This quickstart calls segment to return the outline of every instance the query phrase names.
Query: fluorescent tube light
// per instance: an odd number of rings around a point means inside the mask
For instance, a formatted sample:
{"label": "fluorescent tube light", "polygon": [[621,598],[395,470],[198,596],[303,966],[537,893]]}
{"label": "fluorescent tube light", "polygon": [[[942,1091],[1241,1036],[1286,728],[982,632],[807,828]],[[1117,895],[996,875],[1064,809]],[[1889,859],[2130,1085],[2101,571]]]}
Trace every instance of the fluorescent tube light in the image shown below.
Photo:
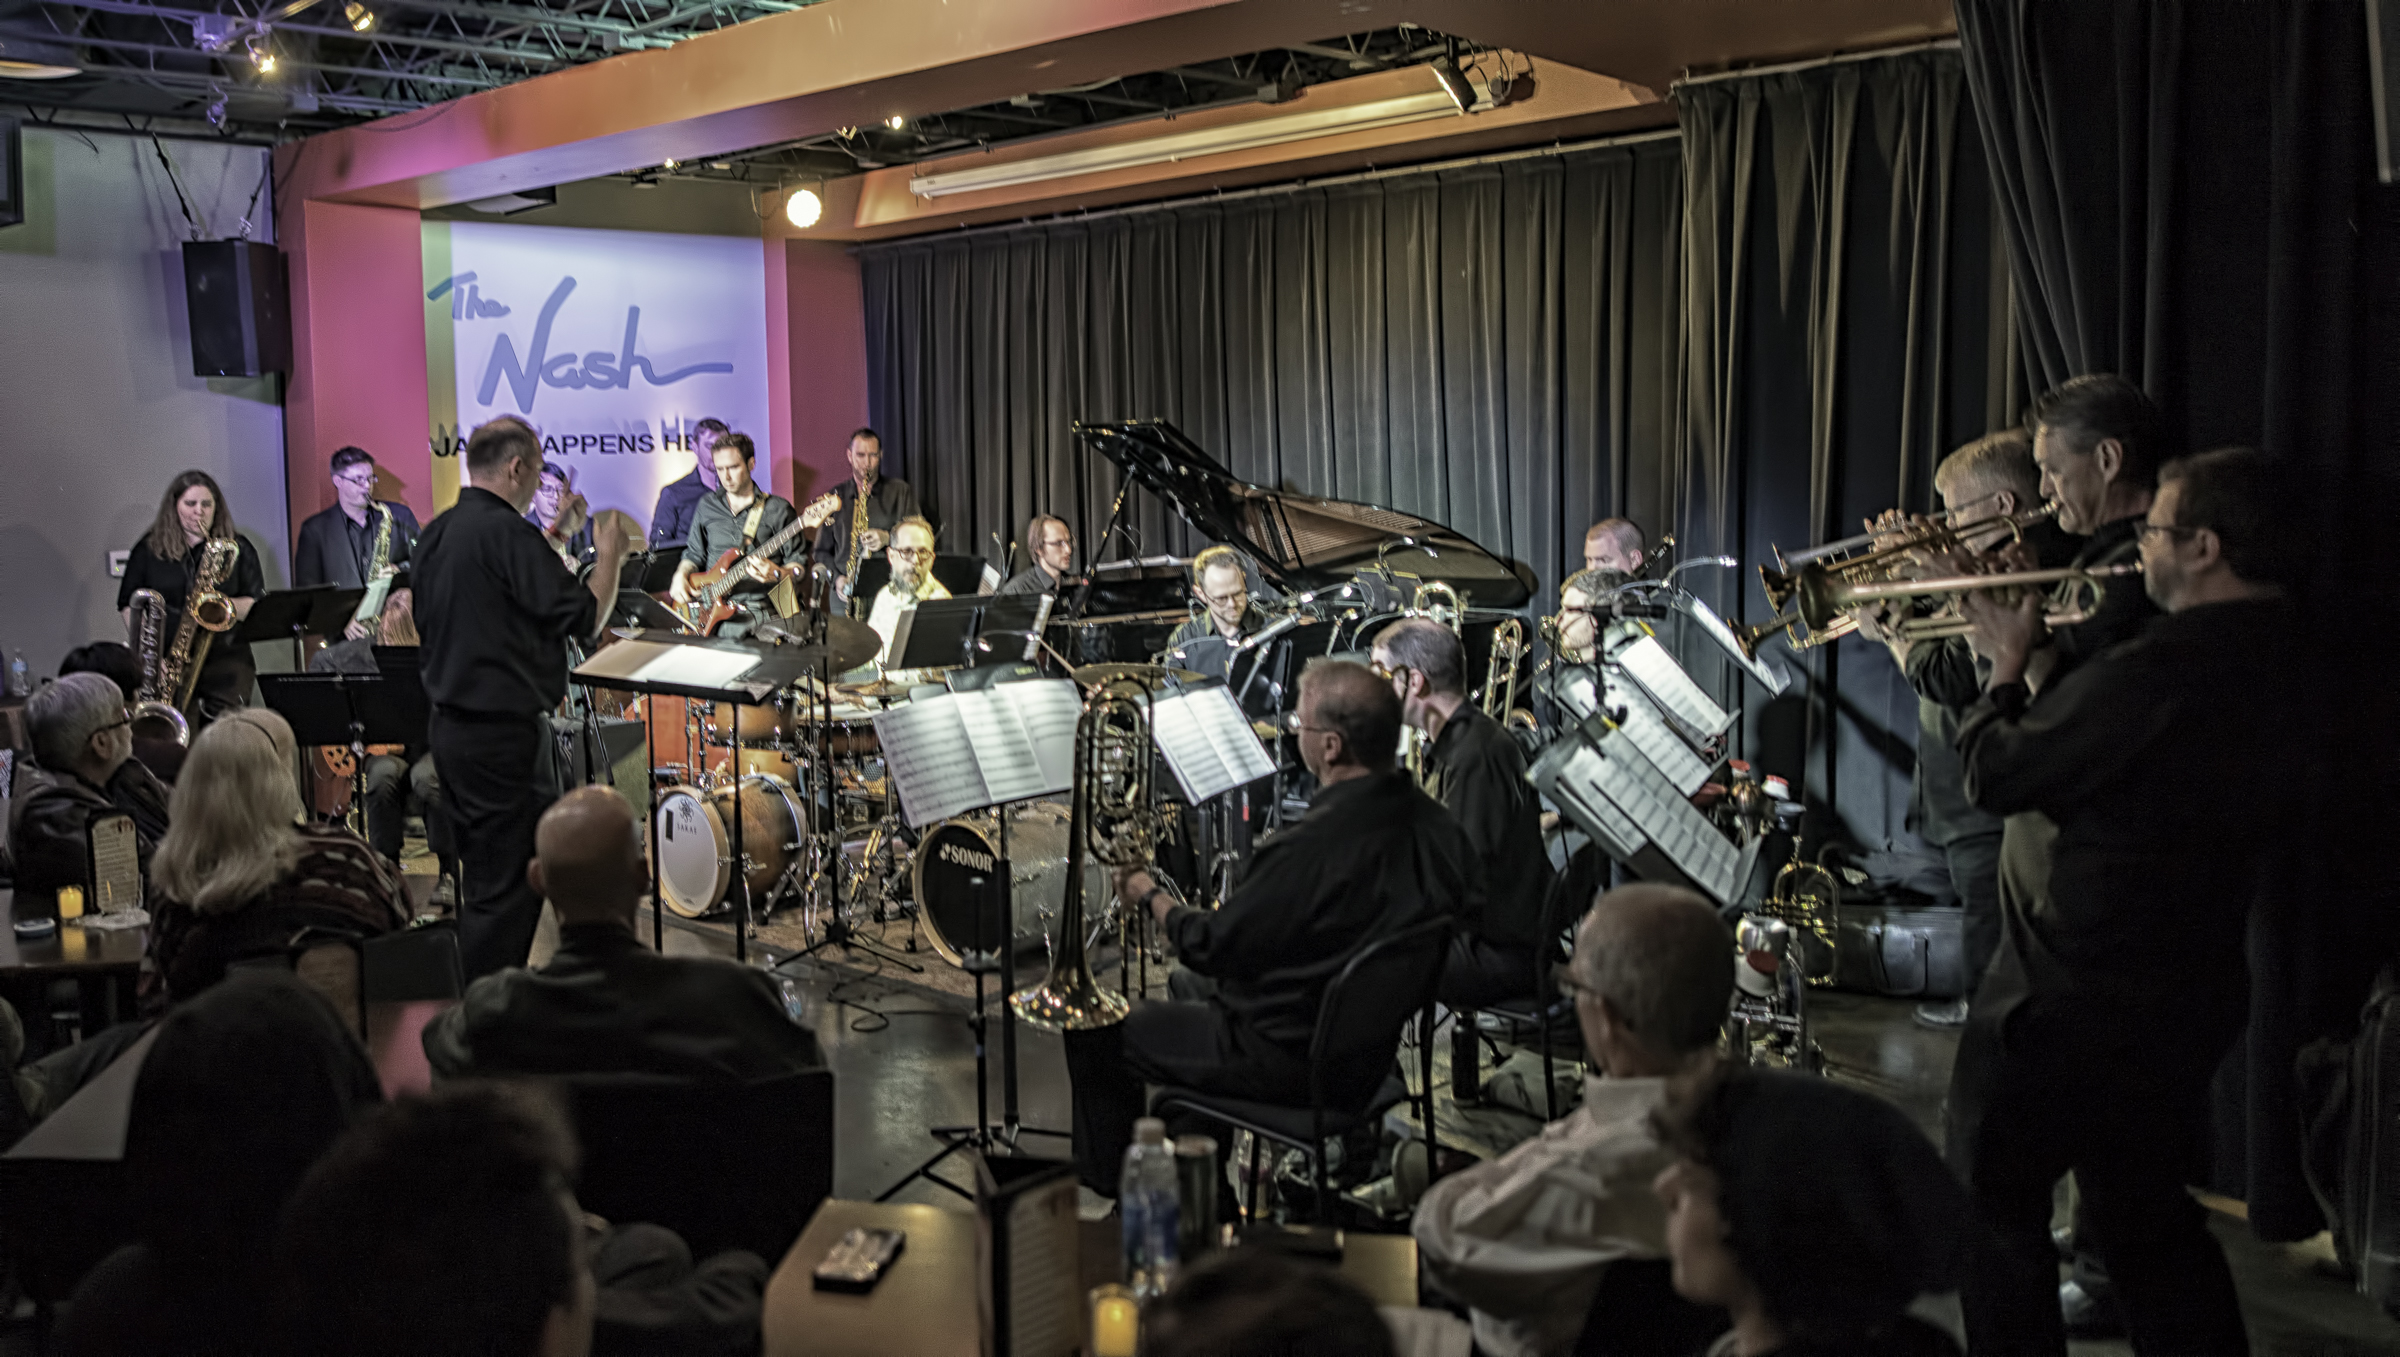
{"label": "fluorescent tube light", "polygon": [[933,198],[1127,169],[1459,115],[1464,112],[1448,91],[1437,89],[1348,107],[1293,113],[1222,127],[1180,133],[1047,156],[912,177],[908,189],[918,197]]}

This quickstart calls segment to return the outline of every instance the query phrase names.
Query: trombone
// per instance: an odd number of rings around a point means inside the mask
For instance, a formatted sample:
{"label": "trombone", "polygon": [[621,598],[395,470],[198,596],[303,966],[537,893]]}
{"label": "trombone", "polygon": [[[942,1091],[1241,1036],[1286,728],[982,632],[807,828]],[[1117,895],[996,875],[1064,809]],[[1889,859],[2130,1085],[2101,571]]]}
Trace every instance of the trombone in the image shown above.
{"label": "trombone", "polygon": [[[2041,588],[2063,583],[2070,586],[2060,605],[2044,612],[2044,623],[2053,629],[2087,621],[2103,605],[2109,578],[2140,574],[2138,561],[2114,565],[1861,583],[1838,578],[1832,571],[1803,569],[1798,575],[1792,604],[1764,623],[1732,629],[1745,654],[1754,657],[1757,645],[1776,630],[1787,630],[1791,644],[1800,648],[1824,644],[1856,628],[1855,618],[1843,615],[1864,605],[1885,600],[1955,597],[1969,592],[2024,587]],[[1903,640],[1914,641],[1965,635],[1974,629],[1962,615],[1905,619],[1892,630]]]}

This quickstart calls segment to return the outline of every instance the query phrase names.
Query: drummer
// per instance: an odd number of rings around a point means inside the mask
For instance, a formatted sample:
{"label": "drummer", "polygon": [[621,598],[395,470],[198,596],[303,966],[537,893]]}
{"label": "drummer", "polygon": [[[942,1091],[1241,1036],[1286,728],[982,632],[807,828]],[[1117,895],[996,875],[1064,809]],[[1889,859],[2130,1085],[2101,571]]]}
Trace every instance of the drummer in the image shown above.
{"label": "drummer", "polygon": [[950,598],[951,594],[931,572],[935,556],[934,531],[929,521],[920,516],[910,516],[896,523],[886,553],[891,569],[890,581],[875,596],[867,621],[882,642],[872,665],[845,676],[857,681],[879,677],[902,683],[923,680],[931,671],[884,671],[884,666],[901,618],[923,600]]}

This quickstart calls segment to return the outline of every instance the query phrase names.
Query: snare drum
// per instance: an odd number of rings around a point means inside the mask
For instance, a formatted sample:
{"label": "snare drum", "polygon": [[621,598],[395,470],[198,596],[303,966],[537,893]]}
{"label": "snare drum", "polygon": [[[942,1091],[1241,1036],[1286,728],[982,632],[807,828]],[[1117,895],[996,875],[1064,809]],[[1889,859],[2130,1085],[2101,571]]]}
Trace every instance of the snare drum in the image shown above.
{"label": "snare drum", "polygon": [[[997,820],[989,811],[947,821],[927,832],[916,847],[910,879],[923,926],[938,954],[955,966],[980,940],[985,951],[1000,943],[999,915],[974,881],[991,879],[999,855]],[[1009,821],[1009,847],[1013,879],[1011,935],[1019,948],[1040,947],[1064,899],[1069,811],[1063,804],[1037,803],[1019,808]],[[1084,904],[1087,921],[1096,921],[1113,892],[1105,869],[1087,853],[1084,860]]]}
{"label": "snare drum", "polygon": [[725,703],[716,703],[711,705],[710,740],[714,744],[762,745],[788,743],[792,738],[794,719],[790,711],[780,703],[772,706]]}
{"label": "snare drum", "polygon": [[[824,723],[832,757],[839,759],[872,756],[880,753],[880,742],[872,721],[873,713],[867,709],[844,703],[834,703]],[[819,723],[813,714],[803,712],[796,720],[794,742],[811,752],[816,748]]]}
{"label": "snare drum", "polygon": [[[656,808],[659,891],[665,907],[685,918],[702,917],[728,904],[732,854],[729,811],[735,795],[730,787],[707,793],[686,784],[661,791]],[[739,797],[742,817],[742,851],[749,864],[746,876],[752,901],[759,902],[800,853],[804,841],[805,811],[790,786],[778,778],[756,775],[742,778]]]}

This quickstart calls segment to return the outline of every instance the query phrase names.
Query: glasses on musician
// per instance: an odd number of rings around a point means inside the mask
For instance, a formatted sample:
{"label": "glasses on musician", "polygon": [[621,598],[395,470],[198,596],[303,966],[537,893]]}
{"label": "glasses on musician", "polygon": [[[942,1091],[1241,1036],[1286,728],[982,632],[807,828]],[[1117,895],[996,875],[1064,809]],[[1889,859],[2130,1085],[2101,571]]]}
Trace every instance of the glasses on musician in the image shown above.
{"label": "glasses on musician", "polygon": [[345,485],[357,489],[371,489],[377,480],[374,474],[342,476],[333,478],[337,484]]}
{"label": "glasses on musician", "polygon": [[2172,540],[2179,541],[2197,532],[2199,528],[2143,521],[2136,524],[2134,530],[2138,542],[2147,542],[2154,534],[2165,534]]}
{"label": "glasses on musician", "polygon": [[937,553],[931,548],[903,548],[895,546],[889,549],[892,555],[908,559],[930,559]]}

